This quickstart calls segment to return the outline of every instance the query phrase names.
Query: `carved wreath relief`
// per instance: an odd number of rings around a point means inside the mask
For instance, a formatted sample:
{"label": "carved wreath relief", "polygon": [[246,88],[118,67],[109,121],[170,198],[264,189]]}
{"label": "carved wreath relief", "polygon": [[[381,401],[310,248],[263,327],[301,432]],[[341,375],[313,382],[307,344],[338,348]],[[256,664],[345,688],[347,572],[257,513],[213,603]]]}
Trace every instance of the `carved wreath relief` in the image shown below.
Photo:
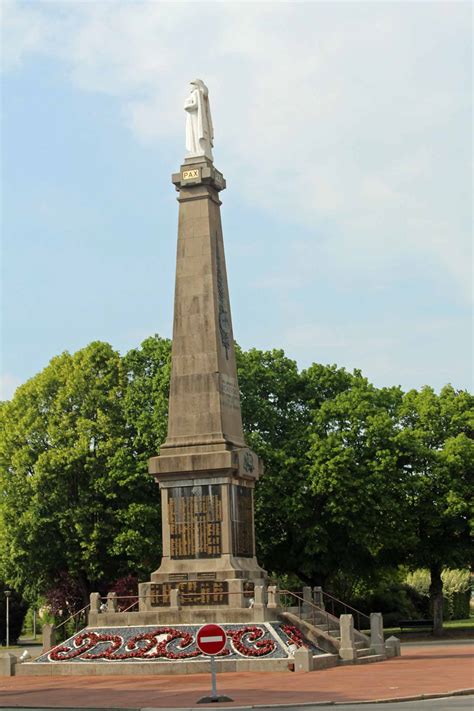
{"label": "carved wreath relief", "polygon": [[219,326],[221,341],[226,353],[226,359],[228,360],[229,356],[230,342],[230,322],[228,312],[226,308],[225,291],[218,241],[218,236],[216,232],[216,256],[217,278],[218,302],[218,306],[219,310],[218,315]]}

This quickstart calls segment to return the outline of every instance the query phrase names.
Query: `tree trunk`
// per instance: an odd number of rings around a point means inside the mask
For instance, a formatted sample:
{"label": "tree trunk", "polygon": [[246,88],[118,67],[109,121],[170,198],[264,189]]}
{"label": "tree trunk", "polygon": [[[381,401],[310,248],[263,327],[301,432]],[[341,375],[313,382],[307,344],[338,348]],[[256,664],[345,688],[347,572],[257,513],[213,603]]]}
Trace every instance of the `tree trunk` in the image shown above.
{"label": "tree trunk", "polygon": [[83,572],[78,572],[76,579],[81,592],[83,608],[89,604],[90,587],[88,582],[87,577]]}
{"label": "tree trunk", "polygon": [[440,636],[444,634],[443,625],[443,583],[441,577],[441,566],[438,564],[432,564],[430,567],[431,582],[429,591],[430,593],[430,604],[432,611],[434,623],[433,628],[433,635]]}

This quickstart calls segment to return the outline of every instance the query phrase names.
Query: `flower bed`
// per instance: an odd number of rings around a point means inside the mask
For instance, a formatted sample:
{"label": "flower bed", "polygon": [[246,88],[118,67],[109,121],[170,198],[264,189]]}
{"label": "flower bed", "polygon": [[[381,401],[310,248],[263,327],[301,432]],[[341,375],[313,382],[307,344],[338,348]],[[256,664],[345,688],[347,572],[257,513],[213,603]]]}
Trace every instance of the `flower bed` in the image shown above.
{"label": "flower bed", "polygon": [[[206,658],[196,646],[196,636],[200,626],[196,625],[177,625],[169,626],[130,627],[85,629],[36,659],[37,663],[74,661],[85,663],[89,662],[156,661],[172,661],[200,659]],[[275,623],[263,623],[250,625],[228,624],[222,625],[227,635],[227,643],[225,649],[217,656],[229,658],[286,658],[290,656],[289,646],[314,646],[305,642],[299,630],[291,625]]]}

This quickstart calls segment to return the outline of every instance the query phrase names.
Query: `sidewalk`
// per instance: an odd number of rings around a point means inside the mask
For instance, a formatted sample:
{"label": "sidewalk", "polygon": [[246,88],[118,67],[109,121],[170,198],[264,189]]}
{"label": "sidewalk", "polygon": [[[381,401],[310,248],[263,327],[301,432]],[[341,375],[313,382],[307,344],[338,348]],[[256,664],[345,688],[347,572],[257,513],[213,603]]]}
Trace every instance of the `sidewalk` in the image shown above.
{"label": "sidewalk", "polygon": [[[220,704],[219,708],[257,704],[299,704],[322,701],[340,702],[410,697],[422,694],[448,694],[454,691],[474,687],[474,645],[450,645],[409,648],[402,649],[402,657],[379,663],[357,666],[338,667],[305,674],[291,673],[228,673],[218,675],[217,691],[233,698],[235,704]],[[210,675],[199,674],[186,676],[127,677],[111,676],[90,677],[69,676],[0,678],[0,706],[47,707],[141,708],[146,707],[165,708],[194,707],[198,698],[210,693]]]}

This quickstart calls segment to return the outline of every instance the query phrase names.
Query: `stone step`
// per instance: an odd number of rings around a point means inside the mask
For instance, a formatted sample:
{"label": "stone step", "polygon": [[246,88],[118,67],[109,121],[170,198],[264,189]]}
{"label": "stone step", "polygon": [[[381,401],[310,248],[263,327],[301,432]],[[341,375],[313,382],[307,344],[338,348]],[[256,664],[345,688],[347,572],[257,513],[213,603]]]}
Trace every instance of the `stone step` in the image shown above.
{"label": "stone step", "polygon": [[384,661],[388,658],[384,655],[380,654],[373,654],[371,655],[359,657],[355,660],[354,660],[356,664],[366,664]]}
{"label": "stone step", "polygon": [[357,647],[357,642],[356,645],[356,653],[358,658],[359,658],[367,656],[371,656],[373,653],[371,649],[366,647]]}
{"label": "stone step", "polygon": [[[325,618],[321,618],[315,617],[311,615],[305,615],[300,618],[316,626],[326,627],[328,626],[328,622]],[[337,623],[332,622],[334,621],[329,621],[329,626],[333,628],[338,627]]]}

